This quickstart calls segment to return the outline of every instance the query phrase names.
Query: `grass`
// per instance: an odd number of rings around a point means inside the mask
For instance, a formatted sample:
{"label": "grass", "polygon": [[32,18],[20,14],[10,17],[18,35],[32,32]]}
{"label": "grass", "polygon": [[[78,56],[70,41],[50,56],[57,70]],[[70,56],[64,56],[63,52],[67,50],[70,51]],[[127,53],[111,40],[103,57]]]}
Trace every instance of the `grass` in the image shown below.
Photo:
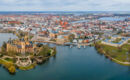
{"label": "grass", "polygon": [[10,72],[8,73],[14,74],[16,71],[15,64],[14,66],[13,62],[8,61],[1,59],[0,60],[0,64],[1,64]]}
{"label": "grass", "polygon": [[35,62],[34,64],[32,64],[28,66],[24,67],[20,66],[19,69],[22,70],[28,70],[32,69],[36,66]]}
{"label": "grass", "polygon": [[121,38],[117,38],[113,41],[111,42],[115,43],[119,43],[121,40]]}
{"label": "grass", "polygon": [[12,62],[13,64],[13,59],[7,58],[3,59],[9,62]]}
{"label": "grass", "polygon": [[[97,44],[100,44],[101,47],[96,49],[100,52],[100,53],[105,52],[105,54],[106,54],[113,58],[123,62],[130,62],[130,55],[129,51],[130,45],[128,44],[124,44],[123,46],[119,47],[115,47],[107,45],[106,45],[99,43]],[[127,53],[129,54],[126,54]]]}
{"label": "grass", "polygon": [[[116,59],[123,61],[129,61],[125,58],[127,58],[127,56],[126,52],[128,52],[127,46],[128,48],[128,45],[123,45],[122,49],[119,49],[115,47],[111,46],[106,46],[105,44],[104,49],[105,53],[107,51],[109,51],[109,55]],[[130,58],[129,55],[128,57]],[[130,46],[129,45],[129,47],[130,47]],[[126,48],[125,49],[125,47],[126,47]],[[126,50],[126,49],[127,49],[127,50]]]}
{"label": "grass", "polygon": [[111,39],[111,37],[108,37],[108,39]]}
{"label": "grass", "polygon": [[13,64],[13,62],[1,59],[0,60],[0,64],[4,64],[3,65],[7,63],[9,63]]}
{"label": "grass", "polygon": [[130,43],[130,40],[127,42]]}

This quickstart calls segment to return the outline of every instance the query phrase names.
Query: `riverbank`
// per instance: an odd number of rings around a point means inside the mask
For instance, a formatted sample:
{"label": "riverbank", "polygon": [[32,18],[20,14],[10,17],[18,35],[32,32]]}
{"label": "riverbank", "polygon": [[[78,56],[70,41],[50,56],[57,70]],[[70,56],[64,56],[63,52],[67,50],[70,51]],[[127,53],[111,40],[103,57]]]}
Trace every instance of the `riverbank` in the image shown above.
{"label": "riverbank", "polygon": [[15,34],[15,31],[4,29],[0,29],[0,33],[11,33]]}
{"label": "riverbank", "polygon": [[16,70],[15,64],[12,62],[2,59],[0,59],[0,63],[3,67],[7,69],[10,74],[15,74]]}
{"label": "riverbank", "polygon": [[111,57],[110,55],[106,54],[106,52],[104,50],[103,53],[106,57],[115,62],[121,65],[128,66],[130,66],[130,62],[124,62]]}
{"label": "riverbank", "polygon": [[96,42],[95,47],[99,53],[103,54],[111,60],[119,64],[127,66],[130,66],[130,48],[129,50],[130,46],[129,44],[124,44],[124,45],[120,47],[116,47],[102,44],[99,42],[100,43],[97,43]]}

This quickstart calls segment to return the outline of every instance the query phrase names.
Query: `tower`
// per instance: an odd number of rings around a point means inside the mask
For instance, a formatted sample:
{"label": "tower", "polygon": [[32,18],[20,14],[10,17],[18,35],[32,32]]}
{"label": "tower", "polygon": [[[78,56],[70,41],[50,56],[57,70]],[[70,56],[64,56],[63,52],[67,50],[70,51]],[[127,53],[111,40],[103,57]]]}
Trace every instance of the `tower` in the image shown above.
{"label": "tower", "polygon": [[26,46],[25,42],[21,42],[21,54],[25,54],[25,44]]}

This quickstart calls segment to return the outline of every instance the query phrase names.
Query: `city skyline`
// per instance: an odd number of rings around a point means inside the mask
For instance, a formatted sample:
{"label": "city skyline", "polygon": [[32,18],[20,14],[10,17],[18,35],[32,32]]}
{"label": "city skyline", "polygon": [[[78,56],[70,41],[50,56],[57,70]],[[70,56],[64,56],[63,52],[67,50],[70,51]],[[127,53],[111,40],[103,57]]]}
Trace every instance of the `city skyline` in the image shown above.
{"label": "city skyline", "polygon": [[129,11],[130,6],[128,5],[130,5],[130,1],[128,0],[106,0],[108,1],[102,0],[79,0],[81,1],[75,0],[64,0],[66,1],[62,0],[0,0],[0,11]]}

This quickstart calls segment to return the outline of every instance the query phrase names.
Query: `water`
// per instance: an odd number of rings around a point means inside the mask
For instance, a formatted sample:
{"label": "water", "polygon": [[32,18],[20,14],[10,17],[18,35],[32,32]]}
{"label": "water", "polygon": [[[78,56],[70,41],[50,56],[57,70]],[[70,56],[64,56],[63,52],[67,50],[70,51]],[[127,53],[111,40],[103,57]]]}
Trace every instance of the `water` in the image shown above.
{"label": "water", "polygon": [[70,23],[78,23],[89,22],[89,20],[80,20],[78,21],[74,21]]}
{"label": "water", "polygon": [[9,38],[13,39],[18,38],[14,35],[9,33],[0,33],[0,46],[1,46],[3,42],[7,42]]}
{"label": "water", "polygon": [[[0,80],[130,80],[130,67],[126,66],[122,66],[111,61],[98,53],[97,52],[94,47],[89,47],[78,49],[77,48],[77,47],[70,48],[66,46],[57,46],[57,53],[56,57],[51,57],[45,64],[39,65],[34,69],[26,71],[17,70],[17,72],[15,75],[11,75],[2,67],[0,67]],[[15,35],[7,34],[0,34],[0,45],[1,45],[3,41],[8,39],[10,35],[13,36]]]}
{"label": "water", "polygon": [[108,13],[113,14],[129,14],[130,12],[130,11],[0,11],[0,14],[5,15],[13,14],[14,15],[15,15],[19,14],[17,15],[22,14],[45,14],[43,13],[48,14],[76,14],[74,15],[83,14],[103,14],[101,13],[105,14],[104,13],[110,14]]}
{"label": "water", "polygon": [[102,20],[105,21],[103,20],[108,21],[122,21],[129,17],[130,17],[130,16],[126,16],[128,17],[103,17],[98,20]]}

